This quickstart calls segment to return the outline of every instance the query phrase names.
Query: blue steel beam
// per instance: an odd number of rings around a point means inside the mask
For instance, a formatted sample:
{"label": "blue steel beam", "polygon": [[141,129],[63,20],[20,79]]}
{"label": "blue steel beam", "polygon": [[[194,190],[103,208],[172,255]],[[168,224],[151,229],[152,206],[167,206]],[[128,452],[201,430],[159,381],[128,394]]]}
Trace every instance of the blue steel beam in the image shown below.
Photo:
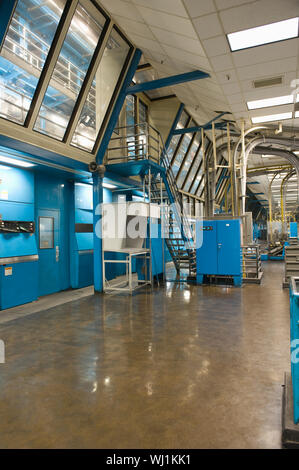
{"label": "blue steel beam", "polygon": [[[189,133],[194,133],[200,131],[203,127],[203,129],[208,130],[212,129],[212,125],[207,123],[201,126],[197,126],[186,128],[179,129],[175,129],[173,132],[173,135],[179,135]],[[215,129],[222,129],[223,127],[223,123],[216,123],[215,125]]]}
{"label": "blue steel beam", "polygon": [[179,84],[187,82],[207,78],[211,76],[208,73],[198,70],[186,73],[172,76],[159,79],[136,84],[132,86],[128,86],[126,92],[128,94],[135,93],[162,88]]}
{"label": "blue steel beam", "polygon": [[123,83],[117,99],[114,106],[110,119],[103,136],[101,142],[96,158],[96,162],[101,165],[107,148],[109,144],[113,131],[117,123],[118,119],[120,113],[126,97],[126,91],[128,86],[131,82],[135,73],[141,57],[142,51],[136,48],[128,70]]}
{"label": "blue steel beam", "polygon": [[7,29],[9,25],[12,14],[13,15],[16,4],[16,0],[7,0],[0,2],[0,48],[5,37]]}
{"label": "blue steel beam", "polygon": [[[192,133],[197,132],[203,128],[203,129],[208,130],[212,129],[212,123],[217,120],[219,119],[226,114],[230,114],[232,113],[225,112],[221,112],[216,116],[205,124],[201,126],[197,126],[189,128],[181,129],[176,129],[173,131],[173,135],[179,135],[187,133]],[[225,126],[226,122],[219,122],[221,123],[217,123],[213,126],[217,129],[221,129]]]}

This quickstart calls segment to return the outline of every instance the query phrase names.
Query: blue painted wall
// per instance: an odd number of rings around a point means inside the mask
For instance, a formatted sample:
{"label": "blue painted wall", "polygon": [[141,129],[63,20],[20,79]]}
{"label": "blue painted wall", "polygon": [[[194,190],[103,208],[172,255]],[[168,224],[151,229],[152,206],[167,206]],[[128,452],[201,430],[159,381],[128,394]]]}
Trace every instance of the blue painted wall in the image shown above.
{"label": "blue painted wall", "polygon": [[[92,185],[80,183],[75,183],[72,194],[73,200],[71,203],[72,206],[71,213],[75,215],[70,217],[70,251],[71,277],[70,281],[73,288],[81,288],[87,286],[92,285],[94,280],[93,261],[93,233],[76,233],[75,228],[76,224],[93,224],[93,194]],[[106,188],[104,188],[104,202],[112,202],[112,192]]]}
{"label": "blue painted wall", "polygon": [[[34,174],[28,171],[0,165],[0,216],[2,220],[19,221],[34,221]],[[29,262],[11,263],[0,266],[0,309],[8,308],[35,300],[37,299],[38,279],[38,264],[36,260]],[[9,258],[33,255],[37,255],[37,251],[36,238],[35,234],[15,233],[0,233],[0,258]]]}
{"label": "blue painted wall", "polygon": [[[0,309],[7,308],[34,300],[41,296],[70,288],[79,288],[93,284],[93,234],[87,230],[93,222],[93,194],[91,185],[71,181],[68,174],[35,166],[29,169],[21,169],[0,165],[0,213],[3,220],[26,221],[35,221],[35,234],[8,233],[0,234],[0,258],[31,255],[39,255],[39,261],[26,262],[15,264],[13,268],[13,275],[5,277],[5,266],[0,266]],[[42,249],[39,238],[39,217],[51,217],[54,221],[54,246]],[[106,273],[107,279],[111,279],[118,275],[125,274],[125,265],[109,264]],[[153,264],[155,271],[160,272],[161,268],[160,246],[161,242],[157,242]],[[108,189],[104,187],[104,202],[113,202],[114,194]],[[86,224],[86,232],[82,233],[76,232],[76,224]],[[124,258],[123,254],[107,253],[107,257]],[[59,247],[59,261],[56,257],[56,247]],[[134,261],[133,272],[137,268]]]}

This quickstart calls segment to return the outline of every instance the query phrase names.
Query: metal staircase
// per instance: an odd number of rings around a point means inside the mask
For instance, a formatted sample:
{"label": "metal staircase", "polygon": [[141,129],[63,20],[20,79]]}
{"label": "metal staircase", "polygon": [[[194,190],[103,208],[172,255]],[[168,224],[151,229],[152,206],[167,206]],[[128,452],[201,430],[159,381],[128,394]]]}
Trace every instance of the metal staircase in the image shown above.
{"label": "metal staircase", "polygon": [[191,226],[184,210],[181,194],[178,189],[165,146],[163,144],[160,161],[160,165],[163,167],[164,171],[158,174],[156,178],[147,175],[151,180],[149,185],[151,193],[150,198],[151,202],[161,204],[161,216],[162,226],[164,231],[165,241],[173,261],[178,274],[183,269],[189,269],[189,277],[196,277],[196,255],[193,236]]}
{"label": "metal staircase", "polygon": [[[190,223],[184,209],[182,198],[177,186],[165,145],[159,132],[147,123],[143,123],[138,125],[134,125],[134,132],[132,126],[122,127],[114,129],[119,136],[111,139],[106,155],[105,162],[107,164],[127,163],[145,160],[149,160],[160,166],[143,175],[144,188],[148,188],[150,202],[161,205],[161,222],[165,241],[178,274],[183,269],[189,269],[189,277],[194,277],[196,274],[196,255],[192,230]],[[161,171],[158,170],[162,167]]]}

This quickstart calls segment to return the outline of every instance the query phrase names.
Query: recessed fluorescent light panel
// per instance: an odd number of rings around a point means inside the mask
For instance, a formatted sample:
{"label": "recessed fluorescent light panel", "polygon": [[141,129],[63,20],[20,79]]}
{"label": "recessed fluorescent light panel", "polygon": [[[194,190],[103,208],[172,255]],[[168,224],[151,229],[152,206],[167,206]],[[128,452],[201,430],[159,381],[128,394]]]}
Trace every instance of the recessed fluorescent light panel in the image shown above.
{"label": "recessed fluorescent light panel", "polygon": [[34,165],[28,162],[21,160],[17,160],[9,157],[1,156],[0,154],[0,163],[6,163],[11,164],[16,166],[25,167],[30,167],[34,166]]}
{"label": "recessed fluorescent light panel", "polygon": [[113,189],[117,188],[117,186],[109,183],[103,183],[103,187],[109,189]]}
{"label": "recessed fluorescent light panel", "polygon": [[299,111],[295,111],[295,118],[298,118],[299,116]]}
{"label": "recessed fluorescent light panel", "polygon": [[264,123],[264,122],[279,121],[292,118],[292,112],[287,112],[285,113],[275,114],[263,116],[259,116],[253,117],[251,119],[253,124]]}
{"label": "recessed fluorescent light panel", "polygon": [[[294,96],[292,95],[287,95],[285,96],[280,96],[272,98],[262,99],[258,100],[248,101],[247,104],[249,110],[257,109],[274,106],[288,104],[290,104],[294,102]],[[298,97],[297,100],[298,102]]]}
{"label": "recessed fluorescent light panel", "polygon": [[248,48],[262,45],[293,38],[298,37],[298,23],[299,17],[293,18],[245,30],[228,34],[226,34],[232,51],[236,51]]}

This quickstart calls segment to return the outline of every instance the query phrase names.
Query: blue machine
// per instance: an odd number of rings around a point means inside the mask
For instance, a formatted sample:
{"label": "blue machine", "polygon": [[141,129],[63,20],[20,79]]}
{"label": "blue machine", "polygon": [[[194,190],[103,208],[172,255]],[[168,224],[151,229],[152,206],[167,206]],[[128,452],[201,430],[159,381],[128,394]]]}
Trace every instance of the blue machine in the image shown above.
{"label": "blue machine", "polygon": [[239,219],[222,219],[218,220],[214,219],[196,223],[196,236],[197,244],[200,245],[202,238],[202,244],[196,249],[197,269],[197,283],[202,284],[204,280],[204,276],[214,275],[215,276],[232,276],[234,281],[235,286],[242,286],[242,262],[241,239],[241,228]]}
{"label": "blue machine", "polygon": [[290,238],[298,238],[298,226],[297,222],[290,222],[290,232],[289,234]]}
{"label": "blue machine", "polygon": [[0,164],[0,278],[0,310],[12,307],[36,300],[38,295],[38,257],[35,233],[34,212],[34,174],[25,170],[2,166]]}

